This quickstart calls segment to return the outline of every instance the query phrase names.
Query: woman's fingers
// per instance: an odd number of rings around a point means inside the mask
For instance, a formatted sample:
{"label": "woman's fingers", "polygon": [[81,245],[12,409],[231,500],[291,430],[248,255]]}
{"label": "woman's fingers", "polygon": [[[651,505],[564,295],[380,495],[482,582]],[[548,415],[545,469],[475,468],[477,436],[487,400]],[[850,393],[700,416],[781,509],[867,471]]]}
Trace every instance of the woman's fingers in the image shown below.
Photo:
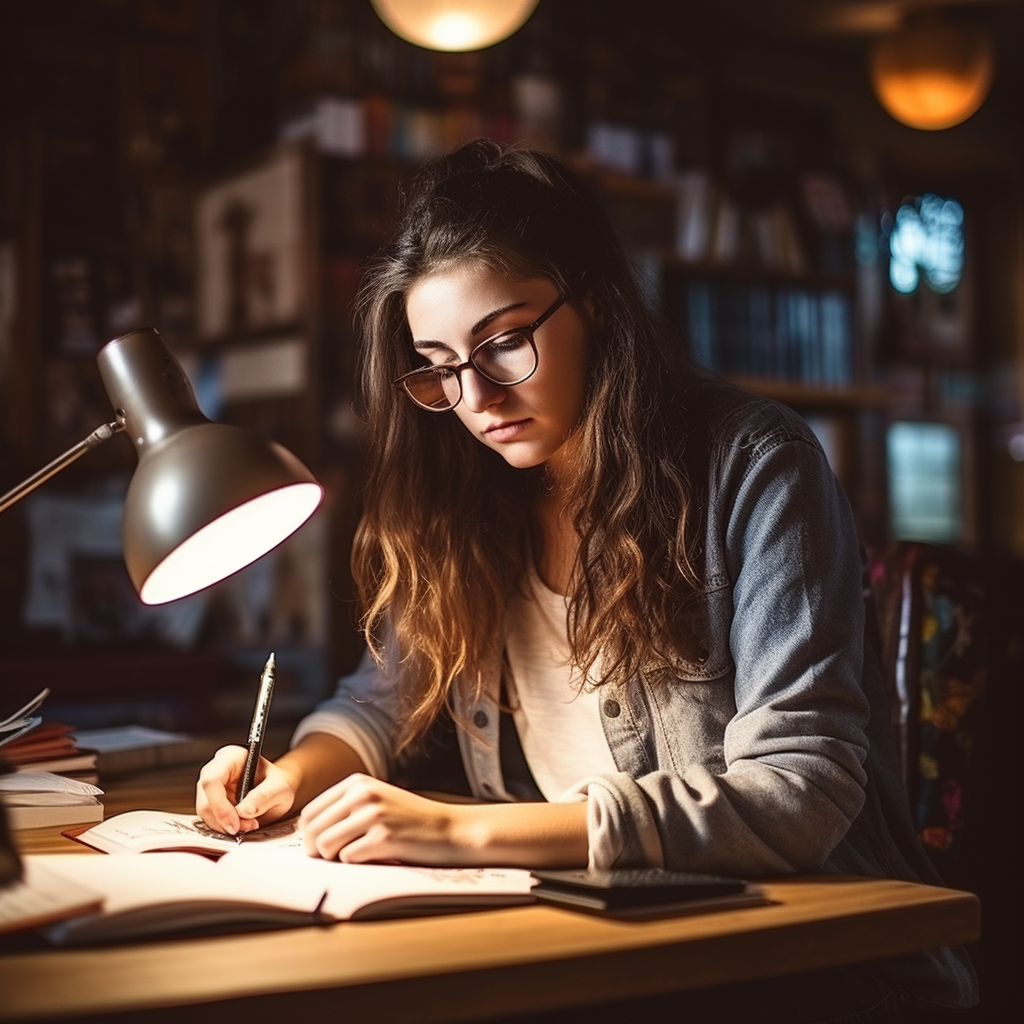
{"label": "woman's fingers", "polygon": [[[358,803],[365,801],[367,797],[366,776],[353,775],[332,786],[306,805],[300,817],[304,846],[307,854],[332,859],[336,858],[339,851],[358,833],[359,823],[350,819]],[[323,838],[330,831],[330,838]]]}
{"label": "woman's fingers", "polygon": [[289,776],[268,760],[261,758],[256,770],[254,787],[238,805],[234,803],[246,761],[246,750],[239,746],[229,746],[219,749],[210,761],[201,769],[196,794],[196,812],[210,827],[232,835],[257,829],[261,820],[277,820],[289,811],[295,799]]}
{"label": "woman's fingers", "polygon": [[308,804],[301,816],[304,848],[309,855],[349,862],[377,861],[398,859],[415,863],[443,863],[451,857],[451,814],[443,805],[368,776],[356,774],[333,786]]}
{"label": "woman's fingers", "polygon": [[255,775],[256,783],[243,800],[238,803],[235,808],[240,824],[240,831],[251,831],[259,827],[260,819],[270,816],[273,820],[280,816],[290,807],[290,801],[283,778],[279,772],[275,771],[272,763],[261,758]]}
{"label": "woman's fingers", "polygon": [[219,749],[200,771],[196,789],[196,812],[208,826],[222,832],[235,833],[239,826],[239,817],[233,804],[235,793],[245,764],[246,750],[239,746],[227,746]]}

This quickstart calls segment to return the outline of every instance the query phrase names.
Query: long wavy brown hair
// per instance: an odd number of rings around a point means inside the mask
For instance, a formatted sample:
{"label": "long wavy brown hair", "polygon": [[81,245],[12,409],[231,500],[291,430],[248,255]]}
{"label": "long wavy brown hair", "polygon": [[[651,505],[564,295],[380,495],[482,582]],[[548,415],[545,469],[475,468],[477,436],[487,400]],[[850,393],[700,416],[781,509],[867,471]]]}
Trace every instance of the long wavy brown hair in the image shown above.
{"label": "long wavy brown hair", "polygon": [[549,155],[478,140],[426,167],[410,186],[393,240],[369,265],[355,308],[360,338],[360,403],[367,427],[370,459],[364,513],[353,544],[353,572],[364,612],[363,629],[371,651],[397,678],[404,704],[400,750],[422,735],[449,702],[452,688],[459,676],[480,687],[482,669],[504,633],[505,602],[526,569],[533,503],[543,482],[543,470],[516,470],[472,437],[455,416],[416,409],[390,382],[424,362],[414,350],[405,312],[406,293],[419,278],[457,264],[478,263],[517,279],[548,277],[572,305],[591,311],[587,394],[582,418],[570,440],[575,476],[559,494],[578,534],[579,545],[570,583],[568,627],[571,650],[584,678],[600,684],[658,680],[695,652],[701,640],[693,624],[692,599],[700,588],[700,449],[685,411],[689,375],[675,373],[658,319],[644,303],[620,244],[601,205],[575,172]]}

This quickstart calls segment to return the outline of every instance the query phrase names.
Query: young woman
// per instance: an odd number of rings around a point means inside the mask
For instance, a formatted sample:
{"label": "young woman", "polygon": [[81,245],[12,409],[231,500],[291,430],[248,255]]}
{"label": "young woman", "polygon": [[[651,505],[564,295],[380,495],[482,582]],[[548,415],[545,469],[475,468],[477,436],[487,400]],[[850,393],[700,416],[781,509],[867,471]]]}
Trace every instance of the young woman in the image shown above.
{"label": "young woman", "polygon": [[[356,317],[363,342],[361,380],[372,469],[353,557],[370,654],[329,700],[300,724],[288,754],[260,766],[257,786],[234,806],[245,751],[226,747],[202,770],[196,809],[213,828],[237,834],[299,810],[308,853],[348,861],[389,860],[431,864],[654,866],[752,877],[811,871],[933,878],[911,829],[890,742],[887,706],[867,628],[860,551],[848,504],[811,432],[797,414],[688,369],[677,371],[602,209],[572,172],[549,156],[479,141],[430,166],[412,187],[396,236],[367,272]],[[973,976],[961,953],[944,950],[888,963],[843,992],[844,1008],[902,988],[952,1006],[973,1001]],[[474,803],[441,803],[392,784],[397,760],[443,715],[451,715]]]}

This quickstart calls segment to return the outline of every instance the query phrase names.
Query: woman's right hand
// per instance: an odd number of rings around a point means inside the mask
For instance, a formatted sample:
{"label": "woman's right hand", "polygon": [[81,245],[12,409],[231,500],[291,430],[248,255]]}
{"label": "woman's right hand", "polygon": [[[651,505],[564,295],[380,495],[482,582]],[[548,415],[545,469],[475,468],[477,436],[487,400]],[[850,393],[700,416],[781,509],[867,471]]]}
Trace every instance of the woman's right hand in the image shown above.
{"label": "woman's right hand", "polygon": [[244,747],[231,745],[220,748],[209,762],[201,769],[196,789],[196,812],[209,827],[221,832],[232,835],[249,832],[284,817],[296,803],[296,782],[289,773],[269,760],[261,758],[256,770],[254,784],[245,798],[238,805],[234,805],[248,753]]}

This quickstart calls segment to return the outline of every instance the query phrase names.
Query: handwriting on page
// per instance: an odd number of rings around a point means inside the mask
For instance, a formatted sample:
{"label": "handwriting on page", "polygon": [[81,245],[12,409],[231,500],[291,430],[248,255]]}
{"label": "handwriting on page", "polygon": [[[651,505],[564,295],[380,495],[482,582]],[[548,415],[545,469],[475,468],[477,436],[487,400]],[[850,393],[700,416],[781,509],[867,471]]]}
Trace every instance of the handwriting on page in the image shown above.
{"label": "handwriting on page", "polygon": [[[212,829],[198,817],[188,822],[168,818],[156,824],[141,825],[135,832],[135,836],[172,834],[184,836],[197,836],[221,841],[230,846],[236,846],[238,837]],[[298,831],[297,818],[275,823],[246,834],[242,837],[245,842],[252,843],[276,841],[285,846],[301,846],[301,835]],[[292,837],[293,841],[288,841],[288,837]]]}

